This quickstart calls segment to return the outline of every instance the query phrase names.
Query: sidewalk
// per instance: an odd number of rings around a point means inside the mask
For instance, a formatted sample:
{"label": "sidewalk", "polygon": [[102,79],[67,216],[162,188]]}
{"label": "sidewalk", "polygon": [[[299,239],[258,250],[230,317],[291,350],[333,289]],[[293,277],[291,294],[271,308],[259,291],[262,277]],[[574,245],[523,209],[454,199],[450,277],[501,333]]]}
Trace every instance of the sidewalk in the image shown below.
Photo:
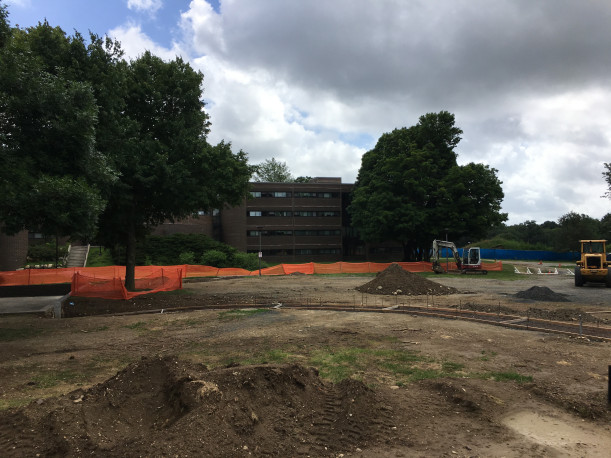
{"label": "sidewalk", "polygon": [[0,315],[30,313],[47,314],[47,313],[59,318],[61,307],[61,300],[66,296],[40,296],[36,297],[0,297]]}

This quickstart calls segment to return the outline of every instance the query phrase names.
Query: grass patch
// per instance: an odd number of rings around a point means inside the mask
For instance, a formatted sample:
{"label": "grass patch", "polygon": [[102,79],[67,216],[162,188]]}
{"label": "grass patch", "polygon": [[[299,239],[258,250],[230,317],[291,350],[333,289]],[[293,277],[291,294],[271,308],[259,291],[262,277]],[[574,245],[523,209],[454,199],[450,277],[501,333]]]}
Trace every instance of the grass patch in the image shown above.
{"label": "grass patch", "polygon": [[[285,351],[278,349],[270,349],[250,355],[251,356],[245,358],[243,354],[236,354],[225,356],[218,362],[218,366],[224,366],[226,367],[234,364],[245,365],[274,364],[283,364],[293,359],[292,355]],[[216,363],[210,366],[217,367]]]}
{"label": "grass patch", "polygon": [[451,362],[443,362],[442,365],[442,372],[447,373],[454,373],[460,371],[464,368],[464,364]]}
{"label": "grass patch", "polygon": [[484,350],[483,349],[481,353],[482,355],[480,358],[481,361],[488,361],[491,357],[495,357],[497,354],[497,352],[491,351],[492,352],[487,352]]}
{"label": "grass patch", "polygon": [[87,259],[87,263],[86,267],[100,267],[111,266],[115,264],[112,258],[111,250],[103,248],[102,247],[101,251],[99,247],[92,247],[89,251]]}
{"label": "grass patch", "polygon": [[271,349],[273,350],[268,350],[259,355],[245,361],[246,364],[263,364],[268,363],[281,364],[287,362],[291,357],[289,353],[278,349]]}
{"label": "grass patch", "polygon": [[333,350],[327,348],[316,352],[310,357],[310,363],[318,369],[321,376],[336,383],[346,378],[352,377],[358,372],[372,368],[390,373],[404,381],[410,381],[439,376],[443,372],[418,367],[418,363],[429,362],[428,358],[413,352],[383,349],[346,348]]}
{"label": "grass patch", "polygon": [[53,371],[37,375],[32,380],[38,388],[50,388],[63,383],[72,384],[85,381],[86,377],[83,375],[70,370],[63,370],[59,371]]}
{"label": "grass patch", "polygon": [[12,399],[0,399],[0,411],[9,409],[14,408],[18,408],[23,407],[29,404],[33,400],[29,398],[14,398]]}
{"label": "grass patch", "polygon": [[34,337],[44,332],[40,329],[32,328],[2,328],[0,331],[0,341],[12,341],[26,339]]}
{"label": "grass patch", "polygon": [[134,330],[144,330],[146,329],[146,325],[147,323],[143,321],[138,321],[138,322],[131,324],[123,326],[125,328],[131,329]]}
{"label": "grass patch", "polygon": [[237,320],[256,315],[263,313],[270,313],[271,311],[267,309],[238,309],[236,310],[230,310],[224,311],[219,313],[219,320]]}

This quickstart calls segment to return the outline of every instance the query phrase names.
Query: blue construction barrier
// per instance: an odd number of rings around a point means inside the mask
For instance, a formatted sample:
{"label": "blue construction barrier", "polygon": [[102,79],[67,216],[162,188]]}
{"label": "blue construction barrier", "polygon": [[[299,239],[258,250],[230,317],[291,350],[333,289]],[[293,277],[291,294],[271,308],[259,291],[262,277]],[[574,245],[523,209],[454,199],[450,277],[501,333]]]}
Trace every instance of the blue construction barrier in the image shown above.
{"label": "blue construction barrier", "polygon": [[[580,252],[559,252],[536,250],[520,250],[498,249],[487,249],[481,248],[481,257],[484,259],[507,260],[540,261],[575,261],[580,259]],[[462,256],[462,250],[460,250]]]}

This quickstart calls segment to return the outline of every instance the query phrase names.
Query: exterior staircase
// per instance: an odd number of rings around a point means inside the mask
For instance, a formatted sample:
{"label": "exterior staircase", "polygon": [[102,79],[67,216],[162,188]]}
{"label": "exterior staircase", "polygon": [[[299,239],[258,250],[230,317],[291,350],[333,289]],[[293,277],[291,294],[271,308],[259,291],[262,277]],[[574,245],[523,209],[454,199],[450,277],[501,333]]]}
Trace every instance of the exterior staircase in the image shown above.
{"label": "exterior staircase", "polygon": [[67,258],[66,267],[85,267],[88,255],[89,249],[89,245],[85,246],[71,246]]}

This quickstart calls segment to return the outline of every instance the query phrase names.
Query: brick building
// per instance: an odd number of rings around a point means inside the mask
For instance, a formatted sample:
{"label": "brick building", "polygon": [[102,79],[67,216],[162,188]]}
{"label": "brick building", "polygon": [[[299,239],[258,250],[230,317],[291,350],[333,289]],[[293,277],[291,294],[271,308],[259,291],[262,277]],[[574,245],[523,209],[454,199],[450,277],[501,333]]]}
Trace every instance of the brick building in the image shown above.
{"label": "brick building", "polygon": [[349,215],[346,209],[350,202],[350,196],[354,185],[341,183],[341,178],[322,178],[318,177],[306,183],[251,183],[250,195],[241,206],[222,210],[220,214],[221,241],[248,253],[256,253],[262,251],[264,259],[269,262],[320,262],[378,260],[400,260],[402,255],[401,247],[391,243],[375,246],[368,246],[358,238],[355,230],[351,227]]}
{"label": "brick building", "polygon": [[250,194],[240,206],[228,208],[211,213],[201,212],[199,216],[171,223],[164,223],[154,230],[153,235],[169,235],[177,233],[202,233],[248,253],[262,252],[264,260],[271,263],[280,262],[298,263],[302,262],[369,261],[396,261],[402,259],[402,249],[400,245],[390,242],[372,245],[362,242],[350,223],[350,218],[346,209],[350,202],[353,184],[342,183],[339,177],[317,177],[306,183],[251,183]]}
{"label": "brick building", "polygon": [[[346,209],[350,202],[353,184],[342,183],[341,178],[318,177],[306,183],[251,183],[250,194],[240,206],[207,212],[200,212],[192,217],[172,223],[167,222],[155,228],[152,234],[161,236],[182,233],[193,233],[204,234],[235,247],[241,251],[252,253],[262,251],[264,260],[272,263],[279,262],[298,263],[302,262],[369,261],[397,261],[402,259],[402,247],[391,242],[375,245],[366,244],[360,240],[350,222],[350,218]],[[27,234],[17,239],[0,237],[0,265],[4,259],[4,270],[10,270],[23,266],[27,252]]]}
{"label": "brick building", "polygon": [[4,271],[15,270],[22,267],[26,261],[28,251],[29,241],[27,231],[22,231],[13,236],[8,236],[0,232],[0,271]]}

